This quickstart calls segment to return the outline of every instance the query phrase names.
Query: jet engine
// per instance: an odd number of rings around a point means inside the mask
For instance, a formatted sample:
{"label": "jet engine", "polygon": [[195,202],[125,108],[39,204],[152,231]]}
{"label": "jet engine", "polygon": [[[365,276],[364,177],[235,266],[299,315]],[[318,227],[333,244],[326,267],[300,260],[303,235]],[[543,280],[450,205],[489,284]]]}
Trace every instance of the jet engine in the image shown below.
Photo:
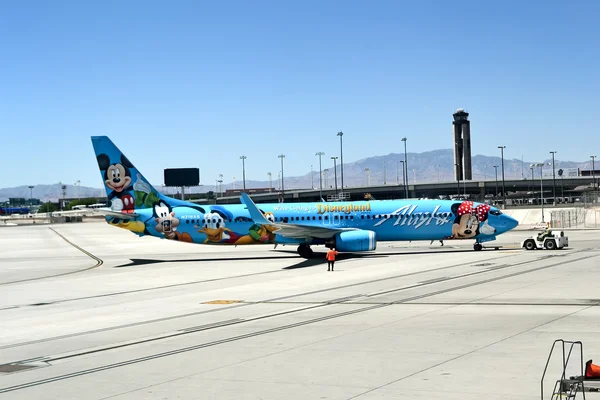
{"label": "jet engine", "polygon": [[343,252],[348,252],[371,251],[376,249],[376,237],[375,232],[367,230],[357,230],[355,231],[347,231],[338,233],[331,239],[325,242],[327,247],[333,247],[337,250]]}

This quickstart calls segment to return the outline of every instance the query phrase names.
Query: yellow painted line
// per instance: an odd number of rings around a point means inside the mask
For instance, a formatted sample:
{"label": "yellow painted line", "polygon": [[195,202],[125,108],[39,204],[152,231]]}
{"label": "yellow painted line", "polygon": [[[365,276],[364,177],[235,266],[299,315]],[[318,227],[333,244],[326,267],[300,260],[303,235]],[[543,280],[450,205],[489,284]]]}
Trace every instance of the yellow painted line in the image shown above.
{"label": "yellow painted line", "polygon": [[239,300],[212,300],[214,301],[210,301],[202,303],[203,304],[227,304],[240,303],[243,301]]}

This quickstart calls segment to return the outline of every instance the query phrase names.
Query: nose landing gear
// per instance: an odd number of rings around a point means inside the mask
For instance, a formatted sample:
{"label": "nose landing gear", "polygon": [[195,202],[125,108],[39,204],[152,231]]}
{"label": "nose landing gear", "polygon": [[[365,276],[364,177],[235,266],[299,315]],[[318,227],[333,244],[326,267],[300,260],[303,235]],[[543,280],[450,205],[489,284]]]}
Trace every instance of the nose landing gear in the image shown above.
{"label": "nose landing gear", "polygon": [[479,251],[483,249],[483,247],[481,243],[476,242],[474,245],[474,249],[475,251]]}

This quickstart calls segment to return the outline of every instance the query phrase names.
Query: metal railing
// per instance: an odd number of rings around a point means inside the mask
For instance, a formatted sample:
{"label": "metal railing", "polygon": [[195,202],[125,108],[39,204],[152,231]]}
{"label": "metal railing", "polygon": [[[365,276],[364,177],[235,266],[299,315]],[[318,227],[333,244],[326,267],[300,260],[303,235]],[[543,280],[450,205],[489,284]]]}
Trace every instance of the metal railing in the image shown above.
{"label": "metal railing", "polygon": [[350,193],[348,192],[342,192],[338,193],[330,194],[327,196],[327,201],[337,201],[350,200]]}
{"label": "metal railing", "polygon": [[[560,339],[554,341],[541,379],[541,400],[544,400],[544,379],[554,351],[557,344],[561,343],[562,351],[562,372],[560,377],[555,383],[553,390],[551,400],[567,398],[571,399],[576,397],[577,393],[581,392],[584,400],[586,398],[585,394],[583,361],[583,345],[581,341],[567,341]],[[576,346],[579,347],[580,369],[580,376],[577,380],[574,376],[568,380],[566,371],[573,351]]]}

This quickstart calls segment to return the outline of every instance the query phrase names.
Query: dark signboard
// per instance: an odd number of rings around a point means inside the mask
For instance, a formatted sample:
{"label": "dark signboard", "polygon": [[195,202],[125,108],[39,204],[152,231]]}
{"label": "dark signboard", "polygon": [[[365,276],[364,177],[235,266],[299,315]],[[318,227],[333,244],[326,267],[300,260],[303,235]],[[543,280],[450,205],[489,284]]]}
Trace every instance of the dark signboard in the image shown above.
{"label": "dark signboard", "polygon": [[190,186],[199,186],[199,168],[177,168],[173,169],[164,169],[164,180],[165,186],[173,187]]}

